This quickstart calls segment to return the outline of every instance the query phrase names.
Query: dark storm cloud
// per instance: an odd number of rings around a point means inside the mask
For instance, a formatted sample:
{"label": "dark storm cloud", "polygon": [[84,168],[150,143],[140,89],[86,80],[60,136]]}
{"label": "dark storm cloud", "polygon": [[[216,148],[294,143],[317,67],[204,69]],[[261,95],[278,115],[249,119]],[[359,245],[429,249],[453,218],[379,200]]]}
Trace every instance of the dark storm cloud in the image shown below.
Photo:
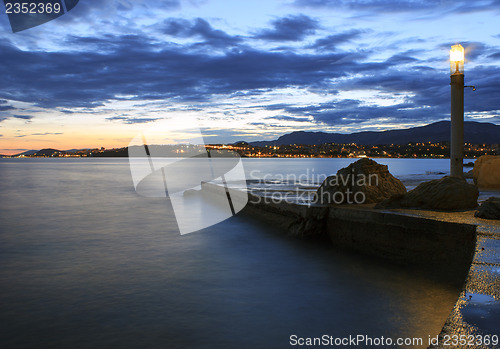
{"label": "dark storm cloud", "polygon": [[415,58],[406,53],[401,53],[403,54],[397,54],[390,57],[390,58],[385,62],[394,66],[404,64],[415,63],[419,61]]}
{"label": "dark storm cloud", "polygon": [[242,42],[242,38],[235,36],[231,36],[221,30],[215,29],[205,20],[197,17],[195,20],[191,21],[179,18],[169,18],[160,26],[160,30],[164,33],[173,37],[186,38],[200,38],[204,40],[202,43],[214,47],[223,47],[234,46]]}
{"label": "dark storm cloud", "polygon": [[353,30],[346,31],[328,36],[324,38],[317,39],[314,44],[310,45],[310,47],[319,50],[332,50],[336,49],[338,45],[352,41],[352,40],[361,36],[361,34],[365,33],[366,31],[355,29],[351,29]]}
{"label": "dark storm cloud", "polygon": [[404,103],[388,106],[367,106],[361,105],[362,101],[354,100],[345,100],[337,102],[321,103],[322,104],[300,107],[296,107],[291,105],[284,109],[286,112],[297,115],[311,116],[317,121],[332,125],[343,125],[354,124],[382,118],[394,121],[415,122],[431,122],[435,120],[439,120],[443,118],[443,110],[438,106],[423,108],[417,105],[413,102]]}
{"label": "dark storm cloud", "polygon": [[422,0],[418,1],[412,0],[294,0],[295,6],[304,7],[319,8],[323,7],[330,8],[337,8],[341,7],[353,10],[370,12],[375,13],[387,13],[410,12],[420,11],[429,12],[434,12],[438,10],[443,13],[450,13],[454,12],[461,13],[468,13],[478,11],[483,11],[500,6],[500,0],[491,0],[484,2],[475,2],[467,0],[444,0],[440,1],[430,0]]}
{"label": "dark storm cloud", "polygon": [[21,119],[26,120],[30,120],[34,117],[33,116],[23,115],[12,115],[13,118]]}
{"label": "dark storm cloud", "polygon": [[106,118],[106,120],[113,121],[121,121],[126,124],[136,124],[147,123],[152,122],[158,120],[157,118],[143,118],[125,117],[121,117],[118,116],[114,117]]}
{"label": "dark storm cloud", "polygon": [[97,52],[104,57],[108,54],[112,55],[118,51],[123,51],[128,53],[141,52],[147,50],[145,44],[145,38],[139,35],[128,34],[117,37],[117,36],[109,34],[105,34],[100,37],[81,37],[70,35],[67,36],[65,43],[69,46],[73,46],[81,48],[85,48],[87,52]]}
{"label": "dark storm cloud", "polygon": [[51,135],[49,136],[56,135],[61,135],[65,133],[56,132],[54,133],[48,132],[44,132],[46,133],[38,133],[26,134],[14,136],[16,138],[21,138],[31,136],[46,136]]}
{"label": "dark storm cloud", "polygon": [[[147,7],[149,1],[145,0],[87,0],[83,1],[80,1],[77,8],[81,8],[88,9],[95,8],[100,9],[112,7],[117,9],[121,11],[130,11],[139,6],[143,7]],[[160,1],[156,1],[154,5],[156,8],[171,9],[178,9],[181,5],[181,0],[164,0]]]}
{"label": "dark storm cloud", "polygon": [[298,107],[293,105],[275,105],[270,107],[271,110],[281,109],[293,115],[310,116],[317,120],[331,125],[352,124],[372,119],[385,118],[395,121],[399,120],[404,121],[420,122],[438,120],[446,116],[448,112],[449,84],[447,77],[441,77],[433,70],[422,72],[417,70],[403,74],[396,70],[388,70],[376,75],[371,75],[338,83],[336,87],[340,90],[352,91],[366,89],[371,89],[397,96],[407,96],[404,102],[388,106],[371,106],[363,105],[361,100],[351,99],[346,99],[336,102],[330,102]]}
{"label": "dark storm cloud", "polygon": [[493,53],[488,56],[488,58],[495,59],[500,59],[500,52],[495,52],[497,53]]}
{"label": "dark storm cloud", "polygon": [[[193,44],[161,43],[140,35],[127,35],[117,36],[106,34],[101,37],[68,37],[68,46],[79,49],[58,52],[24,51],[11,44],[8,40],[0,41],[0,75],[8,88],[0,89],[0,112],[16,109],[8,104],[8,100],[21,101],[49,108],[59,107],[64,113],[71,113],[73,107],[94,108],[114,99],[134,99],[141,100],[170,99],[171,103],[209,102],[221,96],[244,97],[262,94],[276,89],[296,86],[317,93],[334,95],[339,91],[374,90],[386,93],[407,96],[404,101],[395,106],[367,106],[354,99],[340,103],[301,107],[279,104],[263,107],[269,110],[288,112],[295,121],[306,121],[310,117],[329,124],[347,124],[380,117],[405,120],[431,121],[446,117],[449,112],[449,78],[446,73],[432,67],[434,62],[418,60],[419,55],[413,51],[401,52],[381,62],[369,62],[369,50],[350,52],[342,50],[335,46],[356,39],[365,32],[356,29],[335,34],[317,40],[310,46],[317,50],[312,54],[289,51],[269,51],[254,49],[247,45],[243,37],[232,36],[214,28],[204,19],[187,20],[170,18],[158,29],[172,37],[194,39],[207,48],[193,50]],[[466,84],[477,85],[478,91],[471,95],[466,94],[466,110],[487,112],[499,109],[498,104],[500,69],[481,66],[466,72]],[[257,34],[285,41],[302,38],[319,27],[317,22],[305,16],[279,18],[273,24],[274,28],[262,31]],[[499,55],[498,50],[477,42],[465,43],[469,56],[493,59]],[[149,122],[156,119],[126,117],[122,115],[107,119],[131,124]],[[285,33],[287,26],[294,22],[300,23],[295,31]]]}
{"label": "dark storm cloud", "polygon": [[[340,90],[354,91],[368,88],[404,98],[402,102],[394,105],[386,106],[371,106],[363,105],[361,100],[350,99],[339,101],[298,107],[294,105],[276,104],[265,108],[269,110],[282,110],[293,115],[302,116],[311,116],[316,120],[331,125],[351,124],[381,118],[397,121],[427,123],[448,118],[450,113],[449,98],[449,77],[434,69],[427,67],[424,69],[415,69],[402,73],[396,70],[389,70],[380,74],[358,78],[339,83],[336,87]],[[469,112],[485,112],[492,116],[498,115],[499,106],[497,101],[500,94],[500,86],[497,82],[500,75],[500,68],[486,67],[482,66],[468,71],[466,77],[466,84],[474,84],[479,89],[475,92],[466,89],[465,96],[465,109]]]}
{"label": "dark storm cloud", "polygon": [[[201,52],[189,52],[169,44],[162,46],[137,36],[128,35],[115,37],[74,39],[81,49],[90,48],[83,54],[77,51],[55,52],[23,51],[6,42],[0,42],[0,75],[4,81],[9,81],[9,89],[0,90],[0,98],[28,102],[44,107],[90,107],[103,106],[106,101],[120,95],[135,96],[139,99],[162,99],[171,98],[175,101],[207,101],[215,94],[229,94],[241,91],[264,90],[292,86],[323,88],[328,79],[362,71],[373,71],[384,68],[379,64],[362,64],[357,61],[366,57],[360,53],[299,54],[287,52],[270,52],[248,49],[236,50],[217,55]],[[1,106],[6,111],[13,107]],[[97,47],[106,47],[103,53]]]}
{"label": "dark storm cloud", "polygon": [[484,44],[480,42],[465,42],[461,44],[466,48],[466,56],[467,60],[471,61],[476,60],[480,57],[486,55],[488,55],[491,49],[491,48]]}
{"label": "dark storm cloud", "polygon": [[272,41],[299,41],[305,38],[306,36],[314,34],[319,27],[319,22],[305,15],[290,15],[290,16],[279,18],[272,21],[273,29],[263,29],[256,33],[254,38]]}
{"label": "dark storm cloud", "polygon": [[[264,108],[267,110],[273,111],[286,109],[290,104],[282,103],[278,103],[276,104],[266,105]],[[264,107],[262,106],[258,106],[258,108]]]}
{"label": "dark storm cloud", "polygon": [[[129,13],[135,10],[142,9],[147,9],[153,6],[153,2],[145,0],[138,1],[136,0],[80,0],[77,6],[72,11],[72,16],[62,16],[61,21],[69,22],[68,21],[80,20],[85,17],[90,17],[90,20],[93,20],[96,14],[102,15],[104,13],[112,14],[116,16],[125,13]],[[163,0],[154,2],[154,8],[161,10],[175,10],[181,8],[181,0]]]}
{"label": "dark storm cloud", "polygon": [[15,149],[9,148],[7,149],[0,149],[0,150],[5,151],[3,150],[18,151],[26,151],[31,149]]}
{"label": "dark storm cloud", "polygon": [[413,1],[411,0],[338,0],[297,0],[294,2],[297,6],[314,7],[346,7],[358,9],[365,9],[393,12],[415,10],[425,8],[429,6],[436,6],[436,1],[432,0]]}
{"label": "dark storm cloud", "polygon": [[275,124],[271,124],[260,122],[252,122],[247,125],[256,126],[260,129],[279,128],[285,128],[290,126],[285,125]]}
{"label": "dark storm cloud", "polygon": [[278,115],[274,116],[267,117],[264,119],[271,119],[283,121],[290,121],[307,122],[311,120],[307,117],[301,117],[285,115]]}

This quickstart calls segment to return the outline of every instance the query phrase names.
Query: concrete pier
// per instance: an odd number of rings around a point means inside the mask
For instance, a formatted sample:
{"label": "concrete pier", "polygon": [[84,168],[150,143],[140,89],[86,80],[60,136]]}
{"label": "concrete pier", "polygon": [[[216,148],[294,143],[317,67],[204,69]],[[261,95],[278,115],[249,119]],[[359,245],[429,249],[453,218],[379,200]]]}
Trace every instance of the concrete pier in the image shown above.
{"label": "concrete pier", "polygon": [[[434,272],[440,272],[443,279],[457,284],[462,285],[467,275],[476,247],[476,226],[465,222],[451,222],[433,218],[413,215],[406,212],[398,212],[394,210],[375,210],[372,205],[304,205],[254,194],[241,192],[242,195],[248,195],[248,204],[245,211],[286,229],[290,236],[306,238],[325,238],[330,240],[336,247],[403,265],[426,267]],[[202,183],[203,192],[219,193],[217,185],[210,183]]]}

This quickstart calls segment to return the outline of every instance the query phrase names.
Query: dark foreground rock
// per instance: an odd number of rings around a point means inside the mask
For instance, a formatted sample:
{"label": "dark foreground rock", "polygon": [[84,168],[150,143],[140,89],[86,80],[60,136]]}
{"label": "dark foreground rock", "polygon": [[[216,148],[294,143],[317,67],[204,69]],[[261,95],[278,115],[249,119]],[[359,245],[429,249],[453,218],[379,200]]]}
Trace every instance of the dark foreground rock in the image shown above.
{"label": "dark foreground rock", "polygon": [[465,179],[447,176],[442,178],[422,183],[406,194],[394,196],[380,203],[376,208],[418,208],[427,209],[448,210],[467,209],[477,207],[477,201],[479,192],[476,186],[467,183]]}
{"label": "dark foreground rock", "polygon": [[490,197],[490,198],[483,202],[476,212],[475,213],[475,217],[477,217],[487,219],[500,220],[500,198],[496,197]]}
{"label": "dark foreground rock", "polygon": [[371,159],[363,158],[338,171],[336,175],[327,177],[316,193],[316,202],[323,204],[350,204],[377,203],[394,195],[406,193],[406,189],[402,182],[393,176],[388,170],[387,165],[381,165]]}

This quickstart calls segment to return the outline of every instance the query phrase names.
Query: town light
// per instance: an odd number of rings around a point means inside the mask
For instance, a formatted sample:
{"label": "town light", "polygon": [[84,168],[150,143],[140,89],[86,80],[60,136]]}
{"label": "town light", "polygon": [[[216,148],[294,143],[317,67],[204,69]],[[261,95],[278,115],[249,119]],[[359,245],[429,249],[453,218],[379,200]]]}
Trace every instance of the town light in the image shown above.
{"label": "town light", "polygon": [[451,88],[451,128],[450,151],[450,176],[463,178],[463,165],[464,143],[464,48],[459,44],[452,46],[450,52],[450,66],[451,80],[450,84]]}
{"label": "town light", "polygon": [[452,46],[450,52],[450,72],[452,75],[455,74],[463,74],[464,72],[464,48],[459,44]]}

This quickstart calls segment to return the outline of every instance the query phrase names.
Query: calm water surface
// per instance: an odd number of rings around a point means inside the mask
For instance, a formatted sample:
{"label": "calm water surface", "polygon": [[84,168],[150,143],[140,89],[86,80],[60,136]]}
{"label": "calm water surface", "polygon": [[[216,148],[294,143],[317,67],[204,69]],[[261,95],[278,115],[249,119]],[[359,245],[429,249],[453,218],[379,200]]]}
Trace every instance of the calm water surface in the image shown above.
{"label": "calm water surface", "polygon": [[[217,225],[189,235],[180,236],[169,202],[164,199],[141,198],[135,193],[126,159],[1,159],[0,168],[0,348],[288,348],[290,335],[313,337],[325,334],[337,337],[362,334],[374,337],[420,337],[424,339],[438,334],[458,295],[458,290],[415,273],[335,250],[332,246],[292,239],[281,235],[278,229],[241,214]],[[350,159],[316,159],[310,160],[252,159],[244,162],[248,173],[304,173],[308,169],[331,174],[354,160]],[[447,171],[447,162],[439,160],[381,160],[394,173],[402,176],[423,174],[427,171]]]}

